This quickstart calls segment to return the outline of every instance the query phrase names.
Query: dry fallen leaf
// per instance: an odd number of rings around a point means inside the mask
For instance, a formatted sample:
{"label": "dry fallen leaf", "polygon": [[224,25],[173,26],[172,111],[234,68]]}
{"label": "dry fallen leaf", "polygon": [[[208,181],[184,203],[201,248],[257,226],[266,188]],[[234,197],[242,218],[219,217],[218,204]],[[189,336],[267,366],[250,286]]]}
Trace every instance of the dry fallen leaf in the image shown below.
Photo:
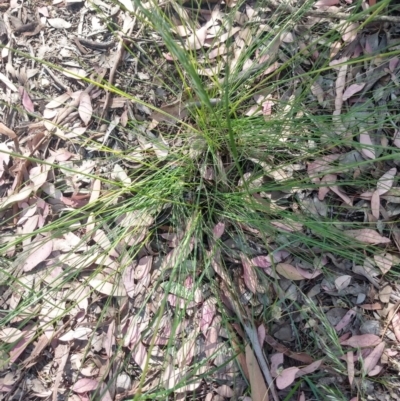
{"label": "dry fallen leaf", "polygon": [[255,294],[257,291],[257,285],[258,283],[257,274],[249,258],[243,254],[240,255],[241,259],[243,268],[243,278],[245,283],[249,290],[253,292]]}
{"label": "dry fallen leaf", "polygon": [[381,340],[379,336],[372,334],[362,334],[364,335],[359,335],[353,336],[350,338],[346,340],[340,342],[342,346],[343,345],[354,347],[361,347],[359,348],[375,346],[381,342]]}
{"label": "dry fallen leaf", "polygon": [[257,360],[249,344],[247,344],[245,349],[246,357],[246,362],[249,374],[249,378],[252,398],[252,401],[268,401],[269,399],[267,386],[266,385],[261,371]]}
{"label": "dry fallen leaf", "polygon": [[79,99],[79,105],[78,110],[80,118],[81,118],[85,125],[88,125],[92,116],[92,112],[93,112],[92,106],[91,99],[89,94],[85,92],[81,92]]}
{"label": "dry fallen leaf", "polygon": [[304,276],[297,270],[297,268],[287,263],[279,263],[276,265],[276,269],[277,273],[290,280],[303,280]]}
{"label": "dry fallen leaf", "polygon": [[363,366],[363,370],[365,374],[369,374],[375,367],[380,360],[380,359],[385,348],[385,343],[383,340],[381,343],[376,346],[373,350],[364,360]]}
{"label": "dry fallen leaf", "polygon": [[389,238],[383,237],[377,232],[371,229],[358,229],[354,230],[348,230],[344,231],[344,234],[357,240],[363,243],[370,244],[382,244],[389,243],[391,242]]}
{"label": "dry fallen leaf", "polygon": [[47,259],[47,258],[51,253],[53,249],[53,241],[46,238],[41,238],[40,240],[41,244],[37,247],[37,243],[32,244],[33,249],[32,251],[25,261],[23,265],[23,269],[26,273],[30,271],[40,263]]}
{"label": "dry fallen leaf", "polygon": [[93,379],[87,378],[83,378],[79,380],[72,386],[72,390],[77,393],[81,394],[82,393],[86,393],[94,390],[98,387],[99,383],[99,382]]}
{"label": "dry fallen leaf", "polygon": [[299,368],[295,367],[291,367],[281,371],[279,375],[276,379],[276,385],[278,389],[283,389],[291,385],[294,381],[299,370]]}

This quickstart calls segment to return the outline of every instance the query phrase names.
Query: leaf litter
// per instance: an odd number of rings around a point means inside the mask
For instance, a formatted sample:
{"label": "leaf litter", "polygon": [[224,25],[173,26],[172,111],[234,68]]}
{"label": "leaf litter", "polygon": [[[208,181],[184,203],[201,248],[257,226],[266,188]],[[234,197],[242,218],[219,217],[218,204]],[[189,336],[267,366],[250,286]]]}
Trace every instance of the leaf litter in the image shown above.
{"label": "leaf litter", "polygon": [[[238,1],[202,1],[197,11],[188,2],[174,3],[174,37],[183,48],[198,56],[197,70],[207,88],[229,79],[232,86],[249,81],[255,72],[268,82],[278,82],[288,55],[299,52],[303,62],[293,67],[298,80],[293,85],[309,84],[308,110],[291,116],[297,87],[277,86],[254,96],[242,109],[242,117],[262,116],[266,123],[276,118],[285,120],[280,141],[289,144],[285,156],[260,154],[257,141],[247,159],[247,178],[262,170],[264,182],[272,182],[278,190],[259,190],[253,201],[274,211],[296,211],[294,219],[283,220],[274,213],[268,247],[253,223],[242,220],[240,228],[225,218],[209,228],[207,257],[198,256],[203,241],[192,233],[190,218],[178,228],[167,218],[169,206],[131,210],[127,198],[142,196],[138,183],[148,177],[141,167],[170,163],[168,173],[180,168],[180,161],[167,159],[186,146],[194,159],[199,152],[176,136],[182,122],[190,127],[190,113],[202,105],[183,92],[177,97],[159,82],[167,79],[180,55],[164,52],[166,74],[154,66],[164,63],[154,50],[164,46],[163,37],[119,8],[113,11],[107,1],[95,5],[77,2],[62,8],[12,3],[2,17],[10,46],[25,52],[27,42],[35,58],[51,60],[52,65],[37,65],[21,68],[23,56],[3,48],[1,57],[8,62],[0,74],[0,96],[7,106],[1,111],[0,184],[1,244],[6,251],[1,263],[1,305],[2,313],[0,399],[19,399],[23,396],[84,399],[99,393],[103,399],[124,400],[139,392],[168,391],[181,398],[195,394],[198,399],[219,400],[250,396],[253,401],[286,399],[292,390],[300,400],[312,396],[302,377],[308,375],[321,387],[335,385],[350,399],[364,378],[398,372],[399,310],[400,294],[396,278],[400,238],[395,226],[399,212],[398,161],[386,156],[399,147],[397,117],[391,108],[398,95],[398,58],[383,54],[395,48],[397,20],[388,18],[378,33],[372,28],[334,16],[350,13],[351,2],[319,1],[285,32],[267,24],[279,4],[267,0],[265,9],[246,1],[230,16]],[[316,146],[315,141],[296,135],[287,120],[322,115],[332,115],[330,134],[348,140],[298,164],[304,151]],[[317,246],[307,247],[307,239],[320,237],[308,216],[332,220],[347,243],[364,251],[364,260],[356,260],[333,248],[330,253]],[[323,24],[341,34],[339,47],[316,48]],[[198,285],[199,272],[195,269],[209,258],[217,289]],[[227,182],[227,169],[205,160],[204,180]],[[333,69],[311,81],[306,72],[319,58]],[[110,10],[123,28],[113,36],[108,32],[104,20]],[[121,98],[103,80],[107,72],[129,95]],[[365,383],[374,399],[384,399],[385,390],[372,380]],[[268,328],[254,336],[247,323],[261,323],[268,310]],[[305,187],[287,189],[281,184],[301,174]],[[71,218],[67,233],[58,231],[56,221],[67,214]],[[127,209],[116,217],[103,216],[121,202]],[[241,323],[221,323],[227,311]],[[241,62],[251,48],[258,48],[253,56]],[[130,1],[122,3],[127,10],[136,13]],[[136,51],[125,53],[122,44],[132,46]],[[369,55],[368,62],[356,62],[360,55]],[[286,10],[296,10],[300,5],[293,1]],[[135,39],[123,37],[135,28]],[[268,383],[268,369],[276,383]],[[396,12],[388,8],[389,17],[396,18]],[[381,110],[371,114],[369,104]],[[32,294],[44,294],[32,303]],[[173,268],[181,269],[178,282]],[[363,1],[365,10],[375,3]],[[176,344],[172,357],[168,344]],[[234,73],[225,76],[228,64]],[[220,98],[210,104],[217,109]],[[260,38],[269,38],[262,47]],[[135,136],[126,126],[136,129]]]}

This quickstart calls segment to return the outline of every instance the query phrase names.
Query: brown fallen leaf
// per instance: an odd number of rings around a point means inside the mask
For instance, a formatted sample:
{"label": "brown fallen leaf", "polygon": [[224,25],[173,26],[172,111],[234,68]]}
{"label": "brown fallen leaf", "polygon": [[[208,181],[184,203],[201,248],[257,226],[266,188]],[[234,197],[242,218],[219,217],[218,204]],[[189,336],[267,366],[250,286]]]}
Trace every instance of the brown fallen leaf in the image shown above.
{"label": "brown fallen leaf", "polygon": [[391,243],[390,239],[382,236],[377,232],[371,229],[357,229],[355,230],[348,230],[344,231],[344,234],[357,240],[363,243],[370,244],[380,244]]}
{"label": "brown fallen leaf", "polygon": [[354,347],[359,347],[361,348],[366,347],[370,347],[375,346],[381,342],[380,337],[376,335],[372,334],[365,334],[361,335],[357,335],[350,338],[339,343],[342,345]]}
{"label": "brown fallen leaf", "polygon": [[377,345],[374,349],[364,360],[363,366],[363,370],[365,374],[369,374],[375,367],[380,360],[380,359],[385,348],[385,343],[383,340],[381,343]]}
{"label": "brown fallen leaf", "polygon": [[46,238],[41,238],[40,240],[41,244],[37,247],[37,243],[31,245],[36,246],[30,254],[25,261],[23,265],[23,269],[26,273],[30,271],[40,263],[44,261],[51,253],[53,249],[53,241]]}
{"label": "brown fallen leaf", "polygon": [[266,385],[257,360],[249,344],[248,343],[245,349],[246,357],[246,361],[249,374],[249,378],[251,389],[252,401],[269,401],[268,390]]}
{"label": "brown fallen leaf", "polygon": [[283,389],[291,385],[294,381],[299,370],[299,368],[295,367],[289,367],[291,368],[284,369],[279,375],[276,379],[276,384],[277,388],[282,390]]}

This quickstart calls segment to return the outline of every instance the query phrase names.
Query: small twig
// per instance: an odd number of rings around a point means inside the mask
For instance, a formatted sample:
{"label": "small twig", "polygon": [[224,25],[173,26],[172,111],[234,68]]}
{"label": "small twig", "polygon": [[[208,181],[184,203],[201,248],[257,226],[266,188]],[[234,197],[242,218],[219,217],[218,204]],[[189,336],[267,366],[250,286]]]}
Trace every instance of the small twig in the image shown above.
{"label": "small twig", "polygon": [[65,91],[69,90],[68,89],[68,87],[61,82],[51,70],[50,68],[49,68],[45,65],[43,65],[44,70],[48,73],[48,74],[55,82],[59,87]]}
{"label": "small twig", "polygon": [[243,323],[245,330],[257,359],[264,377],[268,385],[272,395],[274,401],[279,401],[279,397],[277,393],[275,388],[273,379],[270,372],[269,368],[263,354],[258,338],[257,334],[255,330],[248,321]]}
{"label": "small twig", "polygon": [[113,46],[114,46],[114,41],[104,42],[102,42],[94,41],[78,37],[77,36],[77,40],[84,46],[94,49],[101,49],[105,50]]}
{"label": "small twig", "polygon": [[[118,44],[115,63],[110,71],[109,78],[109,86],[113,85],[114,80],[117,69],[122,59],[125,49],[125,39],[121,38]],[[108,89],[100,118],[100,122],[105,118],[109,108],[111,101],[112,92]],[[136,23],[136,16],[132,23],[125,35],[129,37],[132,33],[132,31]]]}
{"label": "small twig", "polygon": [[[372,15],[364,14],[358,14],[352,15],[347,13],[339,12],[334,12],[318,10],[308,10],[303,12],[303,16],[308,16],[324,18],[348,20],[350,17],[354,20],[363,21],[369,19]],[[284,10],[291,14],[298,13],[296,12],[303,11],[299,8],[296,8],[289,5],[290,4],[279,3],[275,0],[266,0],[266,4],[270,6],[275,8],[279,8]],[[392,16],[381,15],[377,15],[372,17],[372,21],[385,22],[400,23],[400,17]]]}

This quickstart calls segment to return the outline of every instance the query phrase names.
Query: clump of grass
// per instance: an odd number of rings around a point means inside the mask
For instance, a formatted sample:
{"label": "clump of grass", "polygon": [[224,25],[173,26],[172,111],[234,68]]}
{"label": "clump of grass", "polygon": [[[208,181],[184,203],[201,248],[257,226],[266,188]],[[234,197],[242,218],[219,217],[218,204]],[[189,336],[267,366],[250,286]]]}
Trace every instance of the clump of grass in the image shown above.
{"label": "clump of grass", "polygon": [[[219,289],[221,279],[212,268],[216,254],[221,254],[221,269],[230,277],[239,263],[241,253],[252,253],[255,243],[258,248],[256,254],[286,249],[294,258],[312,266],[328,253],[357,264],[362,264],[366,254],[373,255],[379,247],[350,243],[342,230],[370,226],[364,222],[340,217],[357,211],[357,207],[345,206],[332,195],[327,202],[328,212],[316,215],[303,199],[313,199],[320,186],[312,182],[306,171],[308,164],[323,156],[363,148],[357,139],[361,129],[390,129],[390,120],[381,114],[393,108],[394,100],[376,109],[368,99],[357,108],[343,109],[339,121],[348,128],[345,136],[334,133],[337,121],[319,106],[311,88],[319,79],[334,74],[327,55],[333,42],[339,39],[337,31],[326,21],[323,34],[296,53],[294,45],[277,50],[277,38],[293,29],[312,5],[308,1],[295,16],[276,10],[279,24],[260,34],[257,24],[248,27],[250,35],[258,35],[232,68],[229,57],[223,65],[224,74],[205,79],[197,73],[205,68],[201,58],[208,56],[205,50],[191,51],[185,49],[171,31],[178,17],[173,5],[162,7],[152,3],[148,9],[141,2],[135,1],[135,15],[145,33],[153,33],[161,39],[162,47],[153,44],[153,54],[170,53],[175,60],[159,77],[170,76],[163,88],[171,96],[181,89],[186,101],[199,102],[189,112],[187,120],[171,126],[161,124],[149,134],[145,124],[134,122],[122,131],[153,145],[166,156],[161,158],[153,151],[140,153],[140,146],[128,144],[111,147],[89,139],[86,144],[98,165],[107,167],[91,173],[80,172],[83,180],[100,180],[102,192],[99,198],[78,209],[66,208],[49,199],[43,190],[39,196],[54,203],[57,216],[41,228],[27,234],[13,235],[12,241],[2,245],[1,253],[5,255],[15,249],[16,258],[3,258],[2,285],[20,293],[22,301],[1,316],[0,327],[18,321],[17,327],[24,328],[29,320],[42,318],[35,308],[46,305],[54,312],[54,318],[42,322],[37,338],[47,329],[59,327],[63,319],[87,296],[90,304],[99,307],[101,298],[93,287],[77,301],[67,297],[72,291],[64,291],[73,281],[85,286],[106,272],[117,289],[124,282],[124,271],[153,247],[161,256],[157,261],[159,274],[152,274],[152,282],[134,306],[134,318],[146,316],[150,322],[139,338],[147,344],[147,353],[138,378],[139,382],[135,400],[168,396],[178,388],[214,372],[201,371],[213,357],[198,362],[167,391],[162,379],[146,395],[146,376],[153,370],[152,352],[158,347],[156,339],[166,318],[171,319],[172,335],[192,314],[190,302],[194,300],[196,289],[211,293],[217,300],[223,324],[229,325],[236,320],[224,308]],[[26,282],[18,267],[26,255],[21,252],[23,242],[41,235],[54,239],[73,232],[81,239],[67,251],[69,255],[77,254],[73,264],[65,266],[57,259],[48,267],[35,285]],[[395,148],[376,146],[377,159],[333,164],[329,173],[345,175],[342,186],[360,194],[376,184],[376,177],[370,175],[379,163],[395,161]],[[315,331],[313,340],[331,368],[341,374],[345,375],[337,334],[313,302],[308,302],[309,315],[319,320],[321,332]],[[271,74],[263,76],[264,69],[242,70],[242,66],[269,52],[276,53],[281,65]],[[255,94],[270,96],[274,103],[272,115],[245,115]],[[96,330],[116,310],[123,307],[123,300],[111,293],[101,313],[94,312]],[[181,309],[174,310],[168,302],[168,295],[186,280],[194,282]],[[256,323],[270,325],[276,300],[269,300],[252,317]],[[303,379],[315,397],[338,397],[339,390],[326,386],[315,386],[310,378]],[[111,87],[105,81],[100,86],[141,105],[157,111],[157,105],[148,103],[126,91]],[[173,256],[160,239],[160,233],[180,234]],[[260,284],[274,289],[269,296],[277,296],[275,280],[258,271]],[[109,172],[122,163],[126,163],[127,181],[117,179]],[[227,226],[221,241],[213,241],[213,229],[221,221]],[[76,167],[52,162],[51,166],[60,175],[73,172]],[[239,2],[235,8],[223,10],[227,22],[232,23],[236,11],[243,9],[245,2]],[[173,334],[164,345],[166,355],[173,357],[177,351]],[[106,244],[92,242],[99,229],[109,238]],[[302,225],[302,230],[280,230],[272,221],[278,221],[290,227]],[[116,263],[118,268],[111,267],[107,257],[113,249],[117,251]],[[123,341],[114,345],[115,357],[126,350]],[[368,62],[369,57],[345,61],[341,65]],[[7,214],[5,224],[12,230],[12,220],[21,216]],[[194,29],[193,21],[180,18],[181,25]],[[169,367],[166,357],[158,367],[163,374]],[[120,223],[129,214],[134,214],[132,225]],[[125,359],[118,370],[123,371],[133,361]],[[311,52],[319,51],[320,57],[311,62],[309,58]],[[232,287],[230,296],[241,298],[237,288]],[[229,239],[234,243],[234,250],[223,248]],[[88,355],[95,334],[84,348]],[[155,311],[148,307],[157,299],[159,306]],[[59,302],[64,308],[64,313],[55,313]],[[353,173],[357,168],[364,172],[357,177]],[[293,313],[299,307],[293,302],[290,307]],[[298,346],[305,346],[304,339],[300,337]],[[234,52],[234,40],[227,43]],[[60,190],[68,185],[61,179]],[[382,90],[391,90],[389,82]],[[264,7],[260,1],[253,7]],[[32,159],[39,166],[42,160]],[[85,262],[93,256],[90,266]],[[286,308],[284,299],[279,307]],[[60,275],[53,273],[62,267]]]}

